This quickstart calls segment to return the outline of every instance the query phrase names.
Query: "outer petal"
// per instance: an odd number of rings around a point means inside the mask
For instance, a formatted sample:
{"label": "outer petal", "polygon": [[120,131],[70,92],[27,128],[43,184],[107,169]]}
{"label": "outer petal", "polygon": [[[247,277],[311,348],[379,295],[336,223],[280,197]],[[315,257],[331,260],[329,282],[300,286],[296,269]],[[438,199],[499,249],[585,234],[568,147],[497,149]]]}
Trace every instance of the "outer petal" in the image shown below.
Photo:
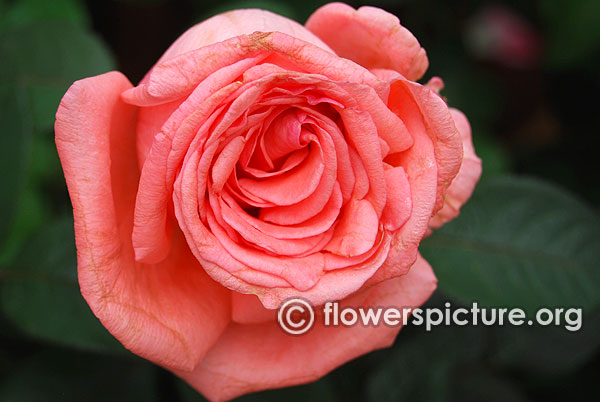
{"label": "outer petal", "polygon": [[[346,362],[370,351],[391,346],[401,326],[389,327],[383,325],[377,327],[357,325],[352,327],[325,327],[317,316],[314,328],[300,336],[291,336],[283,332],[275,322],[250,325],[232,324],[198,367],[192,372],[174,372],[212,401],[228,400],[242,394],[266,389],[295,385],[313,381]],[[425,302],[435,289],[437,281],[428,263],[420,257],[407,275],[381,283],[345,300],[341,305],[352,306],[377,306],[416,307]]]}
{"label": "outer petal", "polygon": [[243,294],[233,291],[235,292],[231,292],[232,298],[232,321],[239,324],[256,324],[268,322],[273,322],[277,320],[277,310],[273,309],[271,310],[264,307],[257,296],[249,294]]}
{"label": "outer petal", "polygon": [[[157,88],[161,83],[155,83],[156,79],[156,66],[161,70],[161,75],[169,75],[169,70],[165,72],[161,65],[178,56],[243,35],[250,35],[257,32],[279,32],[316,46],[329,53],[334,53],[325,43],[299,23],[268,11],[255,9],[246,9],[242,10],[235,10],[214,16],[190,28],[175,41],[160,58],[139,84],[145,91],[138,90],[126,96],[130,101],[138,96],[137,103],[142,99],[148,104],[155,100],[155,93],[161,91]],[[216,66],[222,67],[233,63],[225,52],[221,52],[217,50],[214,55],[204,53],[201,58],[203,63],[186,71],[190,66],[183,66],[184,60],[174,63],[176,68],[183,68],[176,74],[183,75],[199,74]],[[168,91],[170,83],[162,83]],[[236,44],[239,50],[241,44]],[[215,49],[219,49],[218,45]]]}
{"label": "outer petal", "polygon": [[424,132],[430,137],[434,147],[438,178],[436,204],[434,208],[434,212],[440,209],[443,203],[443,196],[452,181],[459,171],[462,159],[462,140],[446,104],[438,94],[425,86],[400,78],[392,83],[389,101],[389,106],[406,124],[413,136],[420,135],[416,132]]}
{"label": "outer petal", "polygon": [[412,208],[410,216],[404,225],[393,234],[390,252],[386,261],[366,285],[372,285],[389,278],[404,274],[416,258],[418,245],[427,232],[430,219],[442,206],[447,188],[458,172],[462,158],[462,146],[459,132],[445,103],[434,91],[398,76],[392,84],[388,105],[403,121],[415,140],[414,146],[406,151],[389,157],[385,160],[393,166],[404,166],[410,185]]}
{"label": "outer petal", "polygon": [[397,17],[378,8],[365,6],[355,10],[351,7],[342,3],[330,3],[316,10],[305,24],[307,28],[329,45],[339,56],[350,59],[369,69],[376,68],[391,69],[397,71],[410,80],[417,80],[423,75],[428,66],[428,60],[424,49],[420,47],[416,38],[405,28],[401,26]]}
{"label": "outer petal", "polygon": [[269,57],[272,62],[289,70],[319,74],[335,81],[346,81],[365,84],[373,87],[379,96],[386,97],[389,90],[389,85],[379,80],[368,70],[353,62],[339,57],[329,51],[298,38],[279,32],[255,32],[249,35],[242,35],[188,52],[159,62],[134,89],[126,91],[123,96],[127,102],[139,106],[153,106],[177,100],[187,95],[199,84],[216,71],[244,59]]}
{"label": "outer petal", "polygon": [[179,37],[159,59],[158,63],[187,52],[241,35],[247,35],[257,32],[280,32],[310,43],[330,52],[334,53],[324,42],[303,26],[295,21],[268,11],[256,9],[243,9],[230,11],[214,16],[192,27]]}
{"label": "outer petal", "polygon": [[405,170],[400,166],[386,170],[386,187],[388,192],[386,205],[382,217],[382,222],[387,230],[395,231],[404,225],[411,215],[412,209],[412,202],[410,185]]}
{"label": "outer petal", "polygon": [[81,292],[95,314],[107,329],[131,351],[156,363],[172,369],[191,370],[202,358],[229,322],[230,300],[228,292],[209,278],[190,252],[180,232],[174,235],[172,252],[161,264],[146,265],[135,263],[131,239],[135,198],[139,175],[135,140],[136,108],[120,101],[120,94],[131,86],[127,79],[117,71],[75,82],[63,98],[57,112],[56,131],[56,142],[74,209],[76,242],[78,251],[78,272]]}
{"label": "outer petal", "polygon": [[460,207],[469,199],[482,172],[482,163],[479,157],[475,153],[471,138],[471,128],[467,118],[463,113],[456,109],[449,109],[453,118],[457,128],[461,135],[463,143],[463,160],[459,172],[450,185],[447,190],[443,206],[431,220],[429,224],[430,228],[433,229],[440,227],[446,222],[456,217],[459,213]]}

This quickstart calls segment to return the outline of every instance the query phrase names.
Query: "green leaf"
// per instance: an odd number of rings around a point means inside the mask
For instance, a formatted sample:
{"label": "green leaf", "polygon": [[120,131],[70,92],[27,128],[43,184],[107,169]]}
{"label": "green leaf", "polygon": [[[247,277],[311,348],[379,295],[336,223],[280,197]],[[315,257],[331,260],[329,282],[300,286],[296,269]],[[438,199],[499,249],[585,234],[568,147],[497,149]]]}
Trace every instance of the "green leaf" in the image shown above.
{"label": "green leaf", "polygon": [[27,102],[26,93],[23,88],[7,83],[0,83],[0,120],[2,124],[2,130],[0,134],[0,181],[0,228],[0,240],[6,237],[12,224],[25,183],[30,152],[32,128],[31,123],[31,111]]}
{"label": "green leaf", "polygon": [[416,336],[408,337],[401,333],[393,349],[386,352],[387,359],[375,369],[372,375],[368,378],[367,387],[368,401],[376,402],[419,401],[441,402],[451,400],[454,375],[458,366],[477,361],[483,353],[485,344],[485,328],[479,327],[436,327],[432,332],[426,332],[421,328],[407,328],[403,332],[412,329],[416,330]]}
{"label": "green leaf", "polygon": [[25,25],[37,22],[51,20],[74,24],[87,25],[89,22],[86,12],[80,1],[76,0],[18,0],[0,17],[0,29]]}
{"label": "green leaf", "polygon": [[[44,21],[15,26],[0,32],[0,120],[3,124],[0,140],[0,166],[4,173],[0,179],[0,185],[4,190],[0,196],[0,265],[6,265],[20,248],[22,240],[46,218],[47,192],[40,190],[42,186],[60,176],[60,169],[52,136],[55,115],[60,99],[74,80],[111,70],[114,64],[110,55],[100,41],[81,26],[58,21]],[[46,134],[41,139],[39,134]]]}
{"label": "green leaf", "polygon": [[124,359],[58,349],[49,349],[23,360],[12,362],[12,373],[0,381],[0,400],[16,402],[36,401],[55,402],[95,402],[136,401],[153,402],[158,401],[158,391],[156,383],[156,369],[151,364],[140,359]]}
{"label": "green leaf", "polygon": [[545,1],[541,0],[537,2],[542,19],[545,26],[546,33],[544,38],[547,49],[547,59],[551,67],[561,68],[576,63],[581,63],[584,67],[590,67],[595,73],[598,66],[598,52],[600,48],[600,32],[598,28],[600,11],[600,2],[593,0],[565,0]]}
{"label": "green leaf", "polygon": [[502,174],[508,174],[512,169],[512,164],[508,154],[502,147],[502,145],[492,137],[475,127],[473,127],[472,139],[476,154],[482,159],[482,175],[481,180],[487,180],[488,178]]}
{"label": "green leaf", "polygon": [[498,110],[502,110],[506,107],[502,87],[491,76],[478,66],[459,56],[464,53],[464,49],[458,46],[456,42],[448,40],[430,44],[432,48],[427,48],[432,68],[427,73],[427,78],[421,81],[426,82],[431,77],[436,76],[443,77],[445,86],[441,93],[447,100],[449,106],[459,109],[465,113],[474,129],[473,134],[474,138],[478,136],[479,129],[489,127],[497,121]]}
{"label": "green leaf", "polygon": [[27,90],[32,110],[35,129],[51,131],[54,123],[54,116],[61,98],[73,81],[109,71],[114,68],[113,59],[104,44],[94,35],[80,25],[58,22],[47,21],[15,27],[4,31],[0,34],[0,57],[3,61],[0,65],[0,79],[11,81]]}
{"label": "green leaf", "polygon": [[514,371],[525,373],[530,376],[556,378],[570,373],[580,368],[592,358],[600,349],[600,309],[594,312],[583,316],[581,329],[572,332],[560,327],[500,327],[496,329],[496,340],[494,349],[490,354],[490,360],[495,366]]}
{"label": "green leaf", "polygon": [[507,401],[516,402],[525,402],[529,400],[520,389],[509,381],[492,373],[484,367],[475,366],[467,369],[463,369],[460,374],[455,376],[455,382],[453,385],[453,396],[452,400],[464,402],[477,402],[485,400],[487,402],[503,402]]}
{"label": "green leaf", "polygon": [[39,135],[34,137],[31,146],[33,156],[30,167],[30,175],[33,181],[37,183],[59,182],[61,186],[60,189],[63,190],[64,179],[60,162],[53,136],[45,135]]}
{"label": "green leaf", "polygon": [[76,258],[72,220],[67,218],[52,222],[47,222],[26,244],[25,248],[11,267],[0,270],[0,306],[4,314],[18,329],[35,338],[81,349],[119,353],[125,352],[124,348],[106,331],[94,316],[81,295],[77,281]]}
{"label": "green leaf", "polygon": [[20,195],[18,208],[17,208],[9,231],[5,241],[0,249],[0,266],[5,266],[11,263],[18,253],[23,243],[32,232],[46,221],[50,214],[48,206],[44,203],[43,198],[38,187],[34,186],[30,177]]}
{"label": "green leaf", "polygon": [[586,311],[598,306],[600,299],[600,271],[597,266],[600,259],[600,224],[597,213],[589,207],[563,190],[538,180],[514,177],[498,177],[479,184],[469,202],[462,208],[460,216],[440,229],[422,242],[420,250],[430,263],[438,276],[440,289],[467,304],[473,301],[490,306],[521,307],[529,313],[543,306],[581,307]]}

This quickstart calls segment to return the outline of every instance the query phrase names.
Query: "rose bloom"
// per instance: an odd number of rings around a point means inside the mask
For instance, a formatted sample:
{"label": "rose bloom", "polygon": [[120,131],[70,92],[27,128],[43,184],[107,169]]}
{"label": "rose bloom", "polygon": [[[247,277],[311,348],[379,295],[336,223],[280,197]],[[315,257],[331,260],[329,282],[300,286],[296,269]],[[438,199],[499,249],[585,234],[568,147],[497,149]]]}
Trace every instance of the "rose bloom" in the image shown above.
{"label": "rose bloom", "polygon": [[468,199],[481,172],[481,164],[473,150],[468,120],[438,95],[442,80],[434,79],[426,86],[416,83],[428,66],[426,54],[412,34],[391,14],[371,6],[357,10],[337,2],[318,9],[304,25],[262,10],[235,10],[197,24],[177,39],[135,88],[119,71],[75,81],[63,98],[56,115],[56,142],[73,206],[81,292],[98,319],[127,349],[175,373],[211,400],[227,400],[248,392],[313,381],[352,358],[392,344],[400,326],[325,327],[319,318],[308,333],[298,336],[287,335],[276,323],[276,309],[289,297],[302,297],[317,307],[328,301],[341,301],[341,306],[420,306],[436,288],[436,279],[428,263],[418,254],[418,244],[427,233],[457,215],[461,205]]}

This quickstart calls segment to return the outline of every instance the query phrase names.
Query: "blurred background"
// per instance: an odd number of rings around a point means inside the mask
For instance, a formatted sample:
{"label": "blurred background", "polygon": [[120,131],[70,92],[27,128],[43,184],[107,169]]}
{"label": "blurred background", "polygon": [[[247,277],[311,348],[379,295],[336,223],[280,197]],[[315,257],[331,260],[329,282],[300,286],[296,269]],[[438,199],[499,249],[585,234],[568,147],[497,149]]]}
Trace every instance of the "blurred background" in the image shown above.
{"label": "blurred background", "polygon": [[[440,307],[448,300],[456,307],[474,301],[487,306],[519,306],[530,312],[542,306],[582,307],[583,329],[573,333],[560,326],[488,327],[438,327],[430,332],[411,324],[402,330],[394,346],[354,360],[313,384],[241,397],[239,401],[496,401],[586,401],[596,393],[600,369],[600,229],[598,213],[600,194],[598,145],[600,105],[600,2],[595,0],[511,1],[382,0],[350,5],[375,5],[397,15],[427,51],[431,65],[423,81],[440,75],[447,85],[442,92],[450,105],[462,109],[471,121],[476,151],[483,160],[483,179],[459,218],[422,242],[421,250],[439,276],[439,288],[427,305]],[[118,69],[136,84],[173,40],[194,23],[228,9],[256,7],[274,11],[303,23],[322,2],[313,0],[290,2],[269,1],[131,0],[0,0],[0,401],[203,401],[199,395],[171,374],[125,351],[94,318],[78,290],[70,203],[54,144],[53,123],[59,100],[73,80]]]}

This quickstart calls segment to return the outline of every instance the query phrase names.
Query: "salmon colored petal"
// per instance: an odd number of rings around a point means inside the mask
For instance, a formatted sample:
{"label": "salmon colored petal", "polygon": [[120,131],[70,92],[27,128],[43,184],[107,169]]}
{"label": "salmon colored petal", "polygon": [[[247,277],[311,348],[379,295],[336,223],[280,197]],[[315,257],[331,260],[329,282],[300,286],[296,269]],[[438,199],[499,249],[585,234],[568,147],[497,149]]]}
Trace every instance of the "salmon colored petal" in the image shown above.
{"label": "salmon colored petal", "polygon": [[265,149],[271,160],[276,160],[307,145],[305,141],[302,141],[302,132],[303,124],[306,119],[306,114],[302,115],[298,110],[290,109],[273,120],[264,134],[264,143]]}
{"label": "salmon colored petal", "polygon": [[463,145],[463,160],[459,172],[448,188],[443,206],[431,220],[429,226],[433,229],[440,227],[446,222],[458,216],[460,208],[470,197],[482,173],[482,164],[481,160],[475,153],[471,137],[471,128],[467,118],[463,113],[456,109],[451,108],[450,111],[458,130],[461,134]]}
{"label": "salmon colored petal", "polygon": [[340,129],[332,120],[320,114],[313,110],[311,115],[317,123],[312,127],[322,138],[327,134],[333,142],[336,156],[337,172],[336,180],[340,187],[344,202],[349,201],[354,186],[355,180],[350,159],[348,143]]}
{"label": "salmon colored petal", "polygon": [[192,370],[220,335],[230,320],[230,299],[228,291],[210,279],[192,255],[179,231],[174,237],[172,252],[161,264],[147,265],[135,263],[131,237],[135,198],[139,176],[135,142],[136,109],[122,102],[119,95],[132,86],[123,75],[116,71],[99,76],[85,79],[73,84],[63,98],[59,107],[55,126],[57,147],[73,205],[78,256],[78,275],[82,293],[94,313],[108,330],[132,352],[170,369]]}
{"label": "salmon colored petal", "polygon": [[405,28],[401,26],[397,17],[381,9],[367,6],[355,10],[351,7],[342,3],[330,3],[316,10],[304,25],[334,50],[339,56],[352,60],[369,69],[376,68],[391,69],[396,71],[411,80],[417,80],[423,75],[428,66],[428,61],[425,51],[419,44],[416,38]]}
{"label": "salmon colored petal", "polygon": [[225,183],[233,171],[246,142],[244,137],[236,137],[227,144],[215,160],[211,170],[212,176],[212,190],[216,193],[220,193]]}
{"label": "salmon colored petal", "polygon": [[[186,53],[242,35],[249,35],[255,32],[281,32],[312,44],[329,52],[334,53],[326,44],[300,24],[292,20],[265,10],[251,9],[235,10],[214,16],[190,28],[175,41],[160,58],[155,66],[163,62]],[[130,101],[137,98],[137,102],[142,102],[148,104],[154,102],[150,92],[138,91],[130,91],[127,97]],[[140,87],[146,87],[153,70],[150,70],[140,83]]]}
{"label": "salmon colored petal", "polygon": [[[218,90],[212,87],[213,80],[209,79],[198,86],[190,98],[183,102],[170,118],[166,121],[165,125],[155,137],[142,169],[136,203],[133,236],[133,242],[137,260],[146,263],[158,263],[167,255],[170,246],[168,214],[168,208],[173,181],[178,167],[189,146],[202,123],[207,126],[212,122],[210,115],[222,100],[232,92],[239,85],[233,84]],[[189,109],[193,106],[197,106],[192,113],[184,119],[182,109]]]}
{"label": "salmon colored petal", "polygon": [[370,202],[364,199],[362,200],[351,200],[344,208],[340,217],[332,239],[324,249],[338,255],[347,256],[355,256],[363,254],[369,251],[375,244],[379,228],[379,219],[376,212]]}
{"label": "salmon colored petal", "polygon": [[269,235],[262,232],[250,224],[244,219],[235,214],[232,214],[229,205],[220,198],[218,199],[211,191],[210,195],[211,205],[219,203],[218,207],[212,209],[220,214],[223,221],[222,225],[227,225],[248,242],[252,245],[269,251],[279,256],[302,256],[317,251],[331,239],[333,230],[312,236],[293,239],[284,239]]}
{"label": "salmon colored petal", "polygon": [[186,157],[187,161],[184,165],[175,183],[173,195],[176,216],[180,226],[184,232],[194,254],[200,261],[211,277],[228,287],[243,293],[255,293],[261,290],[257,286],[273,287],[280,286],[287,286],[291,283],[299,289],[312,287],[317,281],[323,265],[322,258],[316,255],[300,258],[282,259],[242,247],[233,241],[210,209],[206,211],[207,225],[199,219],[198,213],[200,200],[198,196],[200,156],[196,151]]}
{"label": "salmon colored petal", "polygon": [[412,207],[411,190],[409,181],[405,171],[401,166],[385,170],[387,197],[386,205],[382,217],[382,222],[387,230],[394,231],[404,225],[410,216],[412,211]]}
{"label": "salmon colored petal", "polygon": [[430,135],[417,106],[410,98],[402,99],[403,92],[393,91],[390,100],[393,109],[401,116],[414,139],[414,145],[407,151],[390,156],[386,161],[393,166],[402,166],[408,178],[412,205],[410,217],[403,226],[392,234],[390,250],[386,260],[381,267],[369,280],[366,285],[371,285],[406,273],[417,257],[417,249],[420,242],[427,231],[430,218],[434,212],[439,178],[435,149],[435,135]]}
{"label": "salmon colored petal", "polygon": [[[377,270],[385,260],[389,251],[390,238],[386,234],[369,253],[357,257],[336,259],[319,253],[299,258],[276,257],[254,251],[236,244],[220,225],[210,209],[206,211],[207,225],[199,219],[198,174],[200,155],[194,151],[188,159],[176,181],[174,191],[175,214],[193,252],[210,276],[228,288],[242,293],[258,295],[265,307],[273,309],[289,296],[300,295],[318,304],[332,298],[340,299],[358,290]],[[336,271],[324,273],[328,268]]]}
{"label": "salmon colored petal", "polygon": [[147,156],[151,148],[155,138],[161,131],[163,125],[180,105],[181,101],[174,101],[176,102],[167,103],[151,108],[141,108],[138,113],[138,120],[136,129],[137,139],[136,143],[137,147],[138,164],[141,172]]}
{"label": "salmon colored petal", "polygon": [[[263,288],[288,287],[289,283],[279,276],[257,270],[253,270],[231,256],[202,222],[198,221],[198,198],[192,195],[197,192],[198,183],[191,174],[189,179],[184,175],[180,175],[175,184],[175,188],[173,193],[174,211],[179,223],[180,227],[184,233],[194,255],[201,263],[205,271],[216,281],[231,289],[244,293],[259,293]],[[198,154],[194,153],[190,158],[188,165],[192,166],[197,163]],[[182,188],[186,188],[186,194],[182,194]]]}
{"label": "salmon colored petal", "polygon": [[[353,109],[344,109],[340,111],[340,116],[343,122],[347,139],[358,155],[366,172],[369,184],[369,188],[366,198],[373,206],[378,217],[380,217],[386,202],[385,177],[383,168],[380,141],[378,135],[378,131],[370,115],[365,111]],[[360,197],[355,193],[355,197]]]}
{"label": "salmon colored petal", "polygon": [[395,80],[398,79],[399,72],[390,69],[374,68],[375,69],[370,69],[370,72],[380,79],[380,80],[390,82]]}
{"label": "salmon colored petal", "polygon": [[277,319],[277,310],[273,309],[266,309],[262,304],[257,296],[250,294],[243,294],[236,292],[231,292],[232,300],[232,322],[240,324],[257,324],[267,322],[275,322]]}
{"label": "salmon colored petal", "polygon": [[387,106],[371,87],[364,85],[358,85],[350,83],[342,83],[341,85],[356,99],[359,109],[368,112],[373,120],[377,128],[379,136],[385,142],[389,148],[388,152],[395,153],[403,151],[410,147],[413,143],[413,139],[402,121]]}
{"label": "salmon colored petal", "polygon": [[[353,185],[353,175],[347,171],[352,169],[348,155],[348,147],[338,126],[323,116],[316,118],[314,110],[311,117],[319,122],[311,126],[312,129],[320,139],[323,147],[325,159],[325,172],[318,186],[312,194],[303,200],[293,205],[287,206],[276,206],[262,209],[259,216],[261,220],[282,225],[295,225],[312,219],[322,212],[333,196],[332,192],[337,181],[344,196],[344,190]],[[312,113],[307,109],[303,109],[306,113]]]}
{"label": "salmon colored petal", "polygon": [[299,166],[295,169],[276,177],[263,181],[259,181],[247,178],[243,178],[238,181],[240,188],[256,197],[271,203],[282,206],[294,204],[305,199],[313,193],[320,183],[325,167],[323,151],[319,144],[315,142],[310,146],[311,151],[307,159]]}
{"label": "salmon colored petal", "polygon": [[352,61],[340,58],[326,50],[305,41],[280,32],[256,32],[249,35],[243,35],[197,49],[157,63],[138,86],[124,93],[124,99],[129,103],[141,106],[152,106],[173,101],[189,94],[197,85],[216,71],[244,59],[268,56],[271,63],[280,64],[291,70],[316,73],[336,81],[349,81],[369,85],[374,88],[379,96],[383,98],[388,93],[389,85],[379,80],[369,71]]}
{"label": "salmon colored petal", "polygon": [[[291,336],[283,332],[274,321],[251,325],[232,324],[205,358],[193,372],[173,371],[211,401],[226,401],[245,393],[300,384],[316,380],[347,361],[374,350],[391,346],[401,327],[375,326],[327,327],[317,318],[314,326],[308,333],[298,336]],[[437,281],[428,263],[420,257],[408,274],[376,285],[342,301],[340,308],[347,306],[394,306],[398,308],[419,306],[427,300],[435,289]]]}
{"label": "salmon colored petal", "polygon": [[257,32],[280,32],[305,41],[328,51],[334,53],[324,42],[303,26],[297,22],[265,10],[253,9],[242,9],[229,11],[210,18],[190,28],[178,38],[160,58],[158,63],[199,48],[219,42],[241,35],[247,35]]}
{"label": "salmon colored petal", "polygon": [[[318,254],[312,254],[302,257],[288,257],[277,255],[270,255],[252,248],[245,246],[234,241],[230,235],[219,223],[212,210],[209,210],[207,215],[208,227],[213,236],[216,238],[222,248],[236,260],[242,263],[253,270],[260,271],[282,278],[298,290],[307,290],[311,288],[318,282],[323,270],[323,257]],[[203,258],[211,258],[204,250]],[[195,225],[201,225],[202,223],[196,221]]]}
{"label": "salmon colored petal", "polygon": [[359,155],[355,149],[351,147],[349,149],[349,156],[351,163],[352,168],[355,179],[353,191],[353,195],[356,199],[360,199],[364,198],[369,190],[369,177],[366,169]]}
{"label": "salmon colored petal", "polygon": [[[341,192],[337,183],[335,183],[334,190],[329,200],[323,209],[315,216],[297,225],[277,225],[266,222],[249,215],[227,194],[223,194],[223,199],[229,208],[229,210],[222,209],[224,219],[242,220],[256,229],[265,234],[280,239],[295,239],[308,237],[320,234],[326,231],[333,226],[339,214],[342,203]],[[228,213],[228,217],[224,216]]]}
{"label": "salmon colored petal", "polygon": [[332,254],[324,254],[324,264],[326,272],[312,288],[302,291],[292,288],[275,287],[256,293],[265,307],[269,309],[275,309],[286,299],[292,297],[302,297],[308,300],[314,305],[319,305],[331,300],[340,300],[357,291],[378,271],[388,256],[390,248],[390,236],[386,233],[382,233],[378,241],[378,245],[365,254],[353,257],[345,257]]}
{"label": "salmon colored petal", "polygon": [[[197,86],[189,97],[176,108],[163,124],[159,132],[152,135],[150,148],[147,152],[142,170],[136,204],[133,235],[133,242],[137,260],[146,263],[158,263],[168,254],[170,245],[168,210],[174,177],[181,161],[198,131],[203,125],[208,126],[216,117],[214,112],[220,103],[239,87],[242,83],[230,83],[246,69],[257,63],[260,59],[249,59],[240,61],[217,71]],[[149,108],[142,108],[141,116],[144,117],[153,110],[157,110],[157,116],[161,116],[162,105]],[[148,143],[149,140],[138,140],[138,150],[141,142]],[[147,133],[142,132],[137,135],[143,134],[146,138]]]}
{"label": "salmon colored petal", "polygon": [[[461,135],[458,131],[448,108],[446,104],[438,94],[425,86],[412,82],[400,77],[391,84],[390,98],[388,103],[391,110],[395,112],[403,121],[413,136],[425,134],[431,139],[434,148],[438,179],[436,201],[434,213],[442,207],[446,190],[459,171],[463,155]],[[419,148],[416,144],[412,148]]]}

